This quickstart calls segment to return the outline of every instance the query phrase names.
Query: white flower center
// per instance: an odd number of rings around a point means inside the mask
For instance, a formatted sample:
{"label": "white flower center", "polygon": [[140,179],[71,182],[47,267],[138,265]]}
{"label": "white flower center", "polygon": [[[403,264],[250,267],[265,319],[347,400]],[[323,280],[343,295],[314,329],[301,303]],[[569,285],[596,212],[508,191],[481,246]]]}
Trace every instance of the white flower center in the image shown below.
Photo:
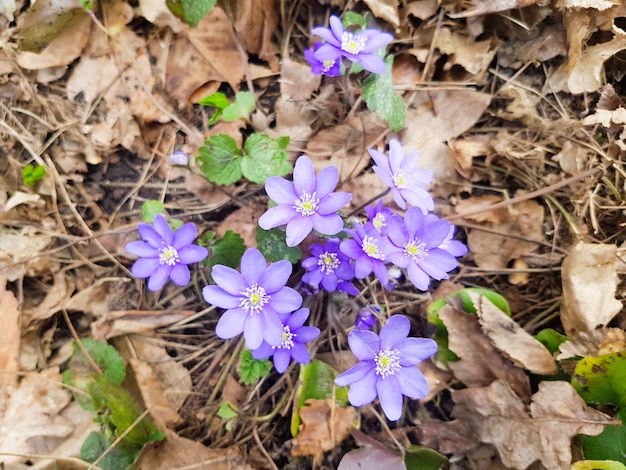
{"label": "white flower center", "polygon": [[372,223],[375,229],[379,232],[381,232],[382,228],[387,225],[386,224],[386,219],[383,213],[379,211],[372,220]]}
{"label": "white flower center", "polygon": [[283,329],[283,338],[281,344],[276,347],[277,348],[290,349],[294,346],[294,342],[293,339],[296,335],[297,334],[291,332],[289,326],[284,324]]}
{"label": "white flower center", "polygon": [[425,243],[415,239],[411,239],[410,241],[404,244],[404,256],[409,258],[413,261],[417,261],[423,259],[427,255],[428,251]]}
{"label": "white flower center", "polygon": [[270,298],[263,287],[258,286],[258,284],[254,284],[251,288],[250,286],[240,293],[245,297],[241,300],[240,305],[246,313],[259,313],[263,308],[263,306],[269,302]]}
{"label": "white flower center", "polygon": [[339,267],[340,261],[335,253],[323,252],[325,253],[320,254],[318,260],[318,266],[320,266],[322,273],[327,274],[331,274]]}
{"label": "white flower center", "polygon": [[311,194],[303,192],[300,198],[296,200],[294,206],[295,210],[303,216],[309,216],[315,213],[319,203],[319,199],[316,198],[316,193]]}
{"label": "white flower center", "polygon": [[334,65],[336,61],[335,59],[331,60],[327,60],[323,61],[322,66],[323,64],[323,72],[325,73],[329,71]]}
{"label": "white flower center", "polygon": [[410,179],[401,169],[393,174],[393,181],[395,186],[399,189],[403,189],[409,186],[410,184]]}
{"label": "white flower center", "polygon": [[400,369],[399,352],[397,349],[391,350],[387,348],[378,352],[374,357],[374,361],[376,365],[375,370],[376,374],[382,377],[383,379],[390,375],[394,375],[396,371]]}
{"label": "white flower center", "polygon": [[383,260],[385,255],[379,251],[377,244],[379,241],[372,237],[366,236],[362,242],[362,249],[365,254],[372,258],[379,260]]}
{"label": "white flower center", "polygon": [[172,246],[167,246],[159,249],[159,263],[162,265],[166,265],[173,266],[180,262],[178,251]]}
{"label": "white flower center", "polygon": [[342,35],[341,42],[341,48],[342,50],[351,54],[356,55],[361,52],[364,48],[367,40],[367,38],[362,36],[356,35],[348,31],[344,31]]}

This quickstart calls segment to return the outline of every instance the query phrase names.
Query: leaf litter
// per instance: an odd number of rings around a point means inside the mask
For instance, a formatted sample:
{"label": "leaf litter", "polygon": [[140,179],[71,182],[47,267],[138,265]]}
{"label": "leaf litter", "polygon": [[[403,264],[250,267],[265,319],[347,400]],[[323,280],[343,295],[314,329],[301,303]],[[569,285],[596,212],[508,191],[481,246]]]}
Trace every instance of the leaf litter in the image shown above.
{"label": "leaf litter", "polygon": [[[92,16],[74,2],[37,1],[37,9],[28,9],[20,2],[0,2],[0,106],[3,159],[0,201],[0,302],[5,327],[0,353],[2,402],[0,409],[0,462],[8,466],[35,459],[37,468],[74,463],[88,434],[99,426],[62,385],[58,367],[66,369],[72,336],[111,339],[133,373],[133,393],[167,438],[142,452],[140,468],[176,468],[186,465],[209,465],[213,468],[349,467],[368,458],[385,459],[399,468],[409,468],[398,452],[419,443],[451,456],[447,469],[481,468],[487,457],[498,468],[569,468],[577,434],[595,435],[620,423],[585,403],[568,382],[541,379],[572,367],[572,360],[618,354],[625,349],[623,311],[624,207],[624,125],[623,4],[604,0],[566,1],[555,6],[533,1],[421,2],[365,1],[360,7],[376,25],[396,34],[392,80],[408,109],[405,128],[395,133],[354,94],[353,84],[312,76],[301,52],[311,45],[309,31],[333,13],[346,13],[344,2],[223,2],[193,29],[170,12],[165,1],[142,1],[136,10],[124,1],[104,2]],[[432,188],[443,216],[450,217],[472,249],[453,279],[462,286],[480,286],[504,294],[513,308],[511,317],[484,297],[472,296],[475,313],[449,298],[439,314],[456,361],[425,363],[432,393],[422,402],[405,405],[405,418],[390,428],[376,417],[376,408],[340,408],[331,400],[310,403],[301,410],[302,430],[293,440],[287,429],[297,375],[271,376],[251,385],[241,384],[236,362],[238,344],[219,342],[214,333],[216,317],[191,289],[167,286],[159,297],[146,292],[129,277],[130,260],[120,247],[141,218],[141,203],[160,198],[169,212],[186,221],[192,219],[205,231],[242,233],[247,247],[256,245],[255,219],[267,208],[258,185],[244,180],[222,188],[166,162],[170,152],[184,147],[193,158],[204,139],[220,131],[229,134],[241,148],[252,131],[292,138],[287,150],[292,160],[305,152],[318,170],[330,164],[338,166],[343,190],[354,193],[353,210],[384,189],[369,171],[368,147],[383,149],[390,138],[399,138],[437,177]],[[238,90],[254,91],[257,103],[251,117],[207,127],[208,112],[194,103],[218,88],[232,99]],[[388,310],[409,314],[422,335],[430,333],[423,320],[430,298],[403,284],[381,295]],[[350,303],[334,305],[314,299],[311,309],[324,326],[322,337],[346,327],[345,318],[356,315]],[[42,182],[26,187],[20,173],[27,163],[50,166]],[[546,324],[567,335],[566,343],[545,345],[533,336]],[[217,414],[222,399],[235,403],[238,411],[229,425]],[[38,28],[49,14],[58,16],[66,27]],[[340,358],[336,345],[319,343],[319,353]],[[376,304],[376,290],[363,283],[361,294]]]}

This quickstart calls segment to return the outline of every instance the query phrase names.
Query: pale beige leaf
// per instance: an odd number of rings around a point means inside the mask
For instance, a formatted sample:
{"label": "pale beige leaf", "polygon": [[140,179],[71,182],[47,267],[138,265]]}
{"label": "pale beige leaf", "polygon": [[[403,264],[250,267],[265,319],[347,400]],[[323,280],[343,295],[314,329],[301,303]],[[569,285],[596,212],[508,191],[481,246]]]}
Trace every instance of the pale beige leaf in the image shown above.
{"label": "pale beige leaf", "polygon": [[575,337],[568,341],[566,341],[559,346],[559,353],[556,357],[557,360],[562,360],[577,357],[575,356],[588,357],[595,357],[622,351],[626,349],[626,332],[619,328],[601,328],[586,332],[581,332]]}
{"label": "pale beige leaf", "polygon": [[37,258],[49,245],[52,241],[52,237],[47,234],[39,233],[35,227],[26,227],[22,229],[14,231],[4,230],[0,233],[0,275],[6,277],[9,282],[13,282],[25,274],[31,276],[41,272],[48,272],[51,267],[49,259],[45,258]]}
{"label": "pale beige leaf", "polygon": [[126,334],[146,334],[151,333],[158,328],[165,327],[189,317],[196,313],[194,310],[184,310],[169,309],[165,310],[154,311],[142,310],[119,310],[107,312],[90,325],[94,339],[103,340],[112,338]]}
{"label": "pale beige leaf", "polygon": [[7,278],[0,276],[0,313],[2,320],[2,328],[0,331],[0,387],[5,386],[15,386],[17,383],[17,372],[20,368],[18,363],[20,346],[20,313],[18,307],[18,301],[12,291],[6,289]]}
{"label": "pale beige leaf", "polygon": [[165,0],[139,0],[139,10],[141,15],[147,20],[157,26],[171,28],[173,32],[177,33],[182,30],[182,25],[181,20],[172,13],[167,6]]}
{"label": "pale beige leaf", "polygon": [[364,2],[376,17],[383,19],[397,28],[400,24],[398,8],[398,0],[364,0]]}
{"label": "pale beige leaf", "polygon": [[598,435],[603,431],[606,425],[614,425],[618,423],[606,415],[587,406],[570,384],[564,381],[540,382],[539,391],[533,395],[529,413],[521,400],[503,380],[497,380],[487,387],[452,391],[452,398],[455,403],[452,413],[453,416],[468,423],[484,442],[493,444],[497,448],[502,460],[507,467],[522,470],[539,460],[549,470],[565,470],[570,468],[571,460],[571,438],[577,434]]}
{"label": "pale beige leaf", "polygon": [[567,8],[589,8],[598,10],[602,11],[613,7],[619,4],[618,0],[610,1],[612,0],[565,0],[564,5]]}
{"label": "pale beige leaf", "polygon": [[582,331],[590,331],[601,325],[607,325],[623,307],[622,303],[615,298],[618,278],[617,273],[617,249],[615,245],[608,245],[579,243],[572,249],[563,262],[562,271],[563,302],[561,308],[561,320],[568,336],[573,336]]}
{"label": "pale beige leaf", "polygon": [[525,400],[530,399],[530,383],[528,377],[523,370],[501,355],[481,329],[476,315],[469,314],[447,305],[438,313],[448,332],[449,349],[460,357],[459,361],[449,362],[448,366],[457,378],[470,387],[481,387],[487,385],[500,378],[510,384],[517,394]]}
{"label": "pale beige leaf", "polygon": [[616,34],[612,40],[604,43],[591,46],[585,49],[580,58],[573,63],[570,67],[567,82],[567,87],[571,93],[576,94],[593,92],[599,89],[603,83],[602,74],[604,62],[608,59],[626,48],[626,34]]}
{"label": "pale beige leaf", "polygon": [[80,56],[89,39],[92,22],[92,20],[84,9],[82,13],[77,13],[76,17],[71,26],[66,29],[49,44],[41,53],[37,53],[25,51],[20,53],[16,61],[20,67],[31,70],[39,70],[52,67],[67,66]]}
{"label": "pale beige leaf", "polygon": [[453,18],[463,18],[500,12],[512,9],[522,8],[538,3],[538,0],[473,0],[474,7],[457,14],[450,14],[449,16]]}
{"label": "pale beige leaf", "polygon": [[536,374],[547,375],[555,374],[558,370],[557,366],[551,354],[544,345],[523,329],[513,320],[484,296],[474,292],[468,292],[469,296],[476,309],[476,313],[483,331],[496,347],[517,365],[526,369]]}

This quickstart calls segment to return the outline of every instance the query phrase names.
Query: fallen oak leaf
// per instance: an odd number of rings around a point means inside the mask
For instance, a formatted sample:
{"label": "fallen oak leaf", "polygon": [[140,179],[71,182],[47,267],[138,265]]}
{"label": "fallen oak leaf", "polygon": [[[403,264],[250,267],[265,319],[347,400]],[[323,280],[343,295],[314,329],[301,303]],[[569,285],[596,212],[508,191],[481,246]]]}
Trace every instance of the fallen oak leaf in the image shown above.
{"label": "fallen oak leaf", "polygon": [[498,350],[503,353],[517,365],[537,374],[546,375],[551,375],[558,372],[558,368],[554,359],[546,347],[523,329],[505,313],[497,307],[485,297],[475,292],[467,292],[476,309],[476,313],[483,331],[489,338]]}
{"label": "fallen oak leaf", "polygon": [[451,306],[447,305],[440,310],[439,315],[445,325],[448,332],[448,348],[461,358],[458,362],[448,362],[448,367],[452,370],[456,378],[470,387],[480,387],[488,385],[497,379],[501,379],[509,383],[512,389],[525,401],[530,401],[530,383],[528,377],[523,370],[501,355],[481,329],[476,315],[468,314]]}
{"label": "fallen oak leaf", "polygon": [[507,467],[522,470],[539,460],[547,468],[553,470],[565,470],[570,468],[572,458],[571,451],[571,438],[577,434],[598,435],[603,431],[606,425],[618,425],[622,423],[592,408],[588,407],[576,391],[567,381],[545,381],[540,383],[538,392],[533,395],[529,413],[522,401],[504,381],[497,380],[487,387],[452,391],[452,398],[455,403],[452,416],[467,423],[483,442],[492,444],[496,447],[503,462]]}

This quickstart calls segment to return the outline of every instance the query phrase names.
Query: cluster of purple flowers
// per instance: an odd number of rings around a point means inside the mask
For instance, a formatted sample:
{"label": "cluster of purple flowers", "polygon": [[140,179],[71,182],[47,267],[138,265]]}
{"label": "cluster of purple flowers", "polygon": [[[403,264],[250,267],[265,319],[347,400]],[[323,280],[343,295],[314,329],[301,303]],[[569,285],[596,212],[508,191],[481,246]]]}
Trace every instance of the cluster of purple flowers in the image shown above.
{"label": "cluster of purple flowers", "polygon": [[[384,288],[393,289],[396,276],[390,276],[390,270],[403,270],[416,289],[427,290],[431,280],[447,279],[449,272],[457,267],[457,258],[466,254],[468,247],[454,239],[455,227],[432,213],[436,204],[425,187],[432,182],[433,174],[419,168],[416,152],[405,153],[396,139],[389,141],[389,155],[374,149],[368,150],[374,162],[373,170],[389,188],[393,200],[401,211],[385,206],[381,197],[375,205],[364,208],[368,219],[363,223],[355,222],[348,228],[339,212],[352,198],[352,194],[335,191],[339,178],[338,168],[330,166],[316,174],[311,160],[304,155],[297,159],[291,181],[277,175],[266,179],[265,190],[275,204],[259,218],[259,226],[266,230],[284,226],[287,246],[298,246],[313,232],[321,241],[310,246],[310,255],[303,260],[302,288],[314,292],[320,289],[330,293],[338,291],[354,296],[360,294],[353,282],[374,274]],[[278,373],[285,373],[291,360],[304,364],[311,360],[306,344],[321,335],[319,328],[305,325],[310,313],[303,305],[302,295],[287,284],[292,274],[292,264],[285,260],[268,264],[260,250],[248,248],[243,255],[239,271],[223,265],[214,265],[211,274],[215,284],[203,288],[202,295],[209,304],[225,310],[218,320],[215,334],[225,340],[243,334],[246,345],[257,360],[272,357]],[[383,411],[391,421],[401,417],[404,395],[418,400],[428,394],[428,384],[416,365],[436,353],[436,343],[430,339],[409,337],[410,320],[401,314],[389,317],[375,334],[378,323],[387,317],[379,306],[369,304],[359,312],[354,328],[348,335],[349,346],[359,362],[335,378],[338,386],[350,386],[348,397],[353,406],[365,405],[379,398]],[[133,276],[149,279],[148,290],[158,290],[170,279],[182,287],[190,281],[189,264],[200,262],[208,256],[207,249],[193,244],[197,231],[193,224],[185,224],[174,232],[163,216],[158,214],[153,225],[139,224],[139,232],[143,240],[127,243],[126,250],[139,257],[132,267]],[[342,62],[357,63],[370,72],[383,74],[386,65],[376,52],[392,40],[391,35],[372,29],[357,31],[346,30],[338,17],[332,16],[329,28],[315,27],[312,32],[323,39],[304,53],[315,74],[342,75]],[[182,153],[171,157],[174,164],[187,164]]]}

